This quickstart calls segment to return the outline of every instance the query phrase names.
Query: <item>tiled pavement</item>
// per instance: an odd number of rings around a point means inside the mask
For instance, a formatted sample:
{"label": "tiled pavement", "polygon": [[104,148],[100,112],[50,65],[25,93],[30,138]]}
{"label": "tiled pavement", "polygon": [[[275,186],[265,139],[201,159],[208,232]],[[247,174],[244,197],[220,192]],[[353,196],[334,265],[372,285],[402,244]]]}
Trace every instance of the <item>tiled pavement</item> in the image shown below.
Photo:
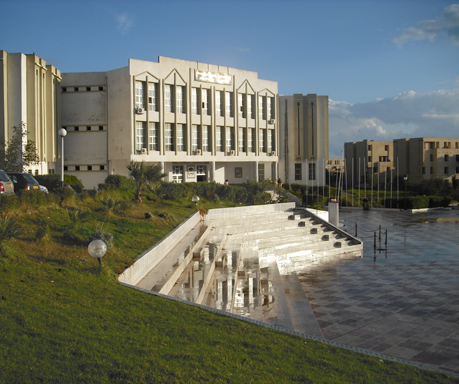
{"label": "tiled pavement", "polygon": [[[459,374],[459,211],[424,213],[419,213],[354,210],[340,213],[340,218],[354,235],[354,224],[358,222],[358,236],[364,240],[364,258],[343,260],[312,267],[306,266],[297,273],[325,338],[340,343],[432,366]],[[382,225],[382,248],[384,248],[384,232],[388,230],[388,248],[380,250],[379,240],[377,244],[378,250],[374,251],[374,230],[379,235],[379,225]],[[424,219],[430,220],[439,217],[451,221],[423,223]]]}

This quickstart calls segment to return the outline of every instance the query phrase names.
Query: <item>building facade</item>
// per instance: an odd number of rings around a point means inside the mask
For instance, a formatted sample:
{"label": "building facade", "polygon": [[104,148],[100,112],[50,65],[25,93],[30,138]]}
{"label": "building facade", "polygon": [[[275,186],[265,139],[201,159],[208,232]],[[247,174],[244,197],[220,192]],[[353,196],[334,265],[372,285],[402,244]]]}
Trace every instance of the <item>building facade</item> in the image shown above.
{"label": "building facade", "polygon": [[278,117],[279,111],[277,82],[259,79],[257,73],[222,66],[162,57],[156,62],[152,62],[130,59],[127,67],[105,72],[87,73],[63,73],[61,87],[61,126],[69,132],[65,138],[65,155],[66,173],[76,175],[88,189],[104,181],[108,174],[128,175],[127,166],[131,160],[162,165],[168,182],[214,181],[222,183],[226,180],[233,184],[242,184],[248,179],[276,179],[278,174],[279,132]]}
{"label": "building facade", "polygon": [[394,148],[399,171],[401,175],[407,175],[410,180],[423,180],[437,178],[442,178],[452,180],[453,177],[459,178],[459,138],[447,138],[423,137],[422,138],[400,139],[394,140]]}
{"label": "building facade", "polygon": [[280,139],[279,154],[279,175],[284,182],[314,186],[322,186],[327,184],[325,168],[329,157],[329,130],[328,107],[328,96],[319,96],[315,94],[309,94],[305,96],[301,94],[295,94],[291,96],[279,96]]}
{"label": "building facade", "polygon": [[61,75],[60,71],[51,65],[47,65],[46,61],[34,54],[10,53],[0,50],[0,141],[7,142],[12,138],[16,127],[26,133],[25,141],[30,140],[35,143],[40,161],[36,164],[30,165],[26,171],[35,174],[43,174],[54,173],[59,159],[59,151],[57,133],[60,125],[59,100]]}

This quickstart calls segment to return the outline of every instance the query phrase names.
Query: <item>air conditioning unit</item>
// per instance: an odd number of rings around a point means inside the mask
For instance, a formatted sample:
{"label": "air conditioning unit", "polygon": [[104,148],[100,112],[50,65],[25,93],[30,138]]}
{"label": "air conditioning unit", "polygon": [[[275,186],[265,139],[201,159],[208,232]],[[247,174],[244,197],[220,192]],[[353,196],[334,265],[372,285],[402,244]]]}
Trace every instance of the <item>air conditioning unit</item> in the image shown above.
{"label": "air conditioning unit", "polygon": [[197,155],[201,155],[202,154],[201,149],[197,149],[196,151],[195,149],[195,154]]}
{"label": "air conditioning unit", "polygon": [[140,114],[144,113],[144,109],[141,107],[136,107],[135,112],[137,113],[135,114]]}
{"label": "air conditioning unit", "polygon": [[274,124],[275,123],[275,119],[271,119],[267,122],[269,122],[269,124]]}
{"label": "air conditioning unit", "polygon": [[231,150],[230,153],[231,156],[234,156],[235,154],[235,150]]}
{"label": "air conditioning unit", "polygon": [[141,148],[140,153],[141,154],[146,154],[147,153],[147,149],[146,148]]}

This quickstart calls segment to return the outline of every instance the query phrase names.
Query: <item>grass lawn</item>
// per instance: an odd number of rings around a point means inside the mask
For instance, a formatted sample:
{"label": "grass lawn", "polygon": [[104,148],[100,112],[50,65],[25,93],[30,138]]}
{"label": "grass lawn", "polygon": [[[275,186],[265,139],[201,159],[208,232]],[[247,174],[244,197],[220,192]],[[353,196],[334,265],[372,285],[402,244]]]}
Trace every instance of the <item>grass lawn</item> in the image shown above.
{"label": "grass lawn", "polygon": [[[63,201],[35,207],[24,205],[7,214],[16,219],[20,230],[16,237],[0,242],[0,383],[291,383],[452,383],[458,381],[444,374],[386,361],[276,331],[122,286],[116,282],[117,275],[133,262],[139,254],[161,239],[197,209],[191,203],[147,200],[142,204],[126,205],[123,210],[109,209],[101,201],[106,196],[73,197]],[[87,252],[86,234],[93,232],[96,227],[114,235],[113,247],[109,248],[101,267]],[[154,217],[146,219],[145,212],[152,212]],[[78,215],[84,207],[89,211],[84,215]],[[212,207],[225,205],[214,203]]]}

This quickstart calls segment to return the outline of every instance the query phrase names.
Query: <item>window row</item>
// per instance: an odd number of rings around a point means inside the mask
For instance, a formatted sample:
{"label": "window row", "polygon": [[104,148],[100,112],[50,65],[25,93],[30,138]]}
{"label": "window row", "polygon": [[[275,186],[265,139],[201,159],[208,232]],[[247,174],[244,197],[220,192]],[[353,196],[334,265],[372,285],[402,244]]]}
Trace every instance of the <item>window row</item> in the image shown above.
{"label": "window row", "polygon": [[[150,111],[159,111],[159,84],[142,81],[136,81],[135,86],[135,105],[137,109],[147,109]],[[164,91],[164,106],[166,112],[175,113],[187,113],[186,92],[186,86],[166,85]],[[192,87],[191,92],[191,113],[199,115],[212,115],[211,94],[211,89],[199,88]],[[215,91],[215,114],[218,116],[234,117],[234,93],[225,91]],[[246,118],[255,119],[257,107],[256,102],[255,95],[245,94],[238,94],[238,105],[239,117]],[[258,96],[258,105],[259,119],[264,120],[275,120],[275,98],[268,96]]]}
{"label": "window row", "polygon": [[62,87],[62,92],[90,92],[103,91],[105,90],[104,86],[76,86],[74,87]]}
{"label": "window row", "polygon": [[63,126],[61,127],[65,129],[69,132],[88,131],[103,131],[105,130],[104,126],[96,125],[98,126]]}
{"label": "window row", "polygon": [[107,168],[106,167],[105,165],[66,165],[68,166],[64,166],[64,171],[103,171]]}
{"label": "window row", "polygon": [[[316,163],[308,163],[308,177],[309,181],[316,180]],[[295,170],[294,168],[295,176],[295,180],[302,180],[302,163],[295,163]]]}
{"label": "window row", "polygon": [[[195,151],[211,152],[212,148],[212,127],[207,125],[192,125],[191,130],[191,137],[188,139],[188,130],[186,124],[165,124],[164,129],[164,145],[166,151],[187,151],[188,144],[188,140],[191,139],[191,151]],[[155,122],[148,122],[148,133],[147,131],[147,122],[136,122],[135,145],[135,149],[140,152],[146,151],[148,139],[148,149],[151,151],[159,151],[159,141],[160,135],[159,128],[159,124]],[[215,132],[215,147],[217,152],[230,152],[236,150],[235,128],[231,127],[217,126]],[[238,148],[240,152],[255,152],[256,146],[256,130],[251,128],[238,128]],[[275,149],[275,131],[271,129],[259,129],[258,143],[260,152],[273,153]]]}

